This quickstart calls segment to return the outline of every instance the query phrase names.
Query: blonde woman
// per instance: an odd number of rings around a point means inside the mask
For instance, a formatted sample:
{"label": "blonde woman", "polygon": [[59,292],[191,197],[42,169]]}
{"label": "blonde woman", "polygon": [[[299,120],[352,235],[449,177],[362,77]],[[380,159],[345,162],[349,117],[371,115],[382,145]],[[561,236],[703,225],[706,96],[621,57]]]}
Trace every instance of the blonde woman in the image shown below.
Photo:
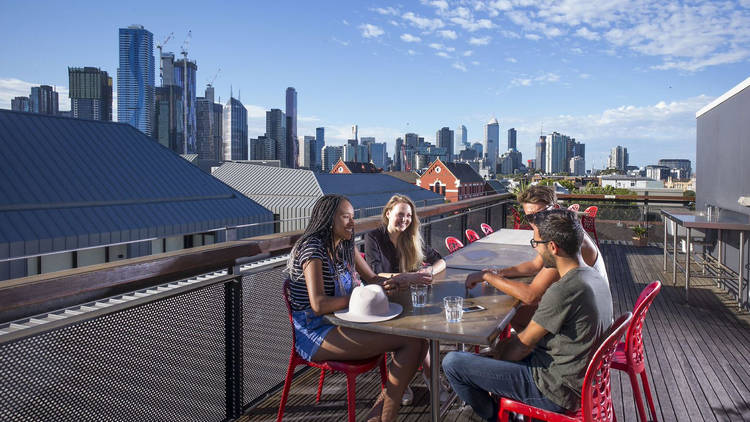
{"label": "blonde woman", "polygon": [[[374,272],[387,279],[383,282],[383,286],[386,291],[402,288],[408,288],[410,283],[419,283],[428,284],[432,282],[432,274],[436,274],[446,269],[446,264],[438,252],[424,244],[420,231],[420,223],[416,213],[416,207],[409,197],[397,194],[392,197],[384,208],[382,215],[382,225],[365,236],[365,248],[366,260]],[[409,405],[413,398],[413,392],[407,387],[402,398],[402,405]],[[423,363],[423,374],[428,387],[430,362],[427,355]],[[447,400],[448,394],[441,388],[441,401]],[[420,271],[424,264],[430,265],[432,271]]]}

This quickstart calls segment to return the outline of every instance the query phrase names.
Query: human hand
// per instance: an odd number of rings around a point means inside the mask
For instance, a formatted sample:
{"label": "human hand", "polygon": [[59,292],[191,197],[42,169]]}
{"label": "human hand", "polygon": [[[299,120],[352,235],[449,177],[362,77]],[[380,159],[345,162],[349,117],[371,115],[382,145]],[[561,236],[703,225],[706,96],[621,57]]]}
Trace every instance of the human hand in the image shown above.
{"label": "human hand", "polygon": [[470,289],[474,287],[478,284],[484,281],[483,278],[484,274],[484,270],[479,272],[475,272],[468,275],[465,281],[465,283],[466,287]]}
{"label": "human hand", "polygon": [[407,285],[412,283],[419,284],[431,284],[433,279],[431,268],[430,266],[428,271],[426,268],[414,273],[408,273],[408,277],[409,279]]}
{"label": "human hand", "polygon": [[503,274],[504,268],[488,267],[489,268],[485,268],[481,271],[486,272],[488,272],[494,275],[499,276],[503,276]]}

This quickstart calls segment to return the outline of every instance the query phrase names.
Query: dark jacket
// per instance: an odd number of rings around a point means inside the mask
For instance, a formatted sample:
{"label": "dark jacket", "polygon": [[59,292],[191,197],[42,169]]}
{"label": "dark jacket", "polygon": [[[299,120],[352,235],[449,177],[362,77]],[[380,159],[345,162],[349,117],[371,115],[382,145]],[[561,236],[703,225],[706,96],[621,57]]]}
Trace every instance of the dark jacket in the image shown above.
{"label": "dark jacket", "polygon": [[[376,274],[383,273],[400,273],[399,262],[399,253],[389,238],[386,226],[382,226],[365,234],[365,256],[366,260]],[[438,252],[424,244],[423,246],[424,262],[432,265],[443,257]]]}

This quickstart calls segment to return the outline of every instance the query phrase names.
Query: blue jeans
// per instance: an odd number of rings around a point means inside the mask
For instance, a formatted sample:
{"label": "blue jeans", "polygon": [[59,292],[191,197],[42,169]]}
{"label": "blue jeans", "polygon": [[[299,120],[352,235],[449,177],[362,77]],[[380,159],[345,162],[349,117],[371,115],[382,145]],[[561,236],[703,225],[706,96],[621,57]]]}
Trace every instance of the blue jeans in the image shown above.
{"label": "blue jeans", "polygon": [[497,420],[498,402],[489,396],[488,392],[528,404],[535,407],[555,412],[565,412],[565,409],[546,398],[537,387],[532,377],[531,368],[527,360],[516,362],[504,361],[480,356],[466,352],[449,352],[442,362],[442,367],[451,385],[459,397],[471,406],[478,415],[487,420],[493,422]]}

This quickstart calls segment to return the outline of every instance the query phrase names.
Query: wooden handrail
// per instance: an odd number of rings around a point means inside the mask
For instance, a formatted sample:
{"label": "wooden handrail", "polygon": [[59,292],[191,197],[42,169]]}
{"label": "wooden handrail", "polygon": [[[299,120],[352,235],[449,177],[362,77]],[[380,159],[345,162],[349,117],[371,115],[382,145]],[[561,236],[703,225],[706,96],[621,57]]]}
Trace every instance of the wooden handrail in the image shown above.
{"label": "wooden handrail", "polygon": [[593,200],[612,201],[610,200],[619,201],[639,201],[662,202],[678,202],[682,203],[695,201],[695,197],[691,197],[655,195],[616,195],[594,194],[557,194],[558,199],[570,199]]}
{"label": "wooden handrail", "polygon": [[[258,256],[264,254],[272,255],[288,252],[303,232],[295,231],[260,236],[236,241],[232,241],[159,254],[4,281],[0,282],[0,323],[7,322],[124,293],[232,267],[239,258]],[[428,206],[417,209],[421,218],[431,217],[495,202],[508,201],[513,197],[509,194],[499,194],[469,199],[457,202]],[[355,231],[360,233],[374,229],[380,224],[380,215],[357,220]]]}

